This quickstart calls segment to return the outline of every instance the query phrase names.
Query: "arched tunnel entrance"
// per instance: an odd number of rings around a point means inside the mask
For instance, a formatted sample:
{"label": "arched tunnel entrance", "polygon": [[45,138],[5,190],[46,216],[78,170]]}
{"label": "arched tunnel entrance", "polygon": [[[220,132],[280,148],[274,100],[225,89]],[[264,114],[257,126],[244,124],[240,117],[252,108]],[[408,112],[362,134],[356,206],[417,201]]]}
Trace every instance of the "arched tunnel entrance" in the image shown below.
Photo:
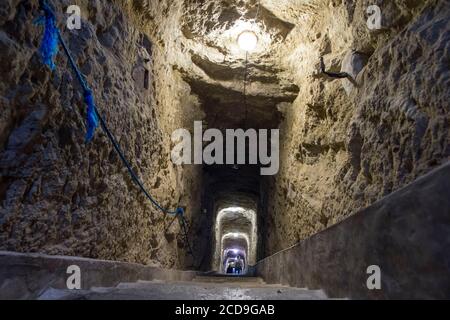
{"label": "arched tunnel entrance", "polygon": [[215,221],[215,246],[213,268],[224,273],[228,266],[224,258],[229,257],[234,253],[236,257],[245,258],[246,264],[254,265],[256,261],[257,235],[256,213],[255,206],[253,208],[234,206],[236,207],[225,207],[217,213]]}
{"label": "arched tunnel entrance", "polygon": [[220,272],[226,274],[245,274],[247,269],[248,259],[248,245],[249,241],[247,235],[240,233],[229,233],[222,236],[221,249],[219,253],[221,254],[220,261]]}
{"label": "arched tunnel entrance", "polygon": [[205,185],[203,196],[204,207],[208,212],[207,227],[210,231],[210,241],[211,246],[208,250],[208,258],[204,258],[203,270],[211,270],[222,273],[227,273],[227,266],[238,257],[242,258],[243,265],[242,270],[244,274],[248,267],[255,264],[261,255],[262,243],[260,236],[264,229],[263,225],[265,193],[265,179],[259,175],[259,166],[205,166],[203,180]]}

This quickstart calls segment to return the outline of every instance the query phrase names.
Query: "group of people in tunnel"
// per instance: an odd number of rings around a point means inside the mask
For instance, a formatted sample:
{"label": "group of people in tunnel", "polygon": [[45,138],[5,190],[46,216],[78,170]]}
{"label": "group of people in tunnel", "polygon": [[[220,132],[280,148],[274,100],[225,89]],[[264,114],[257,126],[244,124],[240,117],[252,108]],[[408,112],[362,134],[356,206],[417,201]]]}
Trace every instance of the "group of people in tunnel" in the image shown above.
{"label": "group of people in tunnel", "polygon": [[243,273],[244,265],[244,261],[240,255],[239,255],[234,259],[232,259],[228,261],[226,271],[227,274],[238,274],[238,275]]}

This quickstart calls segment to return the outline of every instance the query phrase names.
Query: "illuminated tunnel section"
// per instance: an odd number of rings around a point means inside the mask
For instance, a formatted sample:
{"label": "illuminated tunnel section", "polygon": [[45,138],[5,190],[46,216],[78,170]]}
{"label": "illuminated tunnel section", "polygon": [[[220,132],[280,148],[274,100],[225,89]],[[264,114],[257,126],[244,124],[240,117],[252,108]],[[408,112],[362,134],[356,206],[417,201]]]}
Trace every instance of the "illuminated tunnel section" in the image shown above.
{"label": "illuminated tunnel section", "polygon": [[265,181],[261,178],[259,166],[205,166],[203,180],[204,185],[203,192],[204,223],[203,232],[209,234],[208,240],[209,250],[205,251],[202,266],[203,270],[221,273],[227,273],[228,266],[234,262],[239,257],[242,273],[246,272],[249,266],[256,264],[263,249],[261,240],[265,231],[265,204],[267,185]]}
{"label": "illuminated tunnel section", "polygon": [[215,270],[225,273],[229,264],[228,261],[239,258],[242,262],[242,270],[245,271],[248,265],[253,265],[256,261],[257,235],[257,223],[255,207],[243,207],[237,206],[235,207],[226,207],[219,210],[215,220],[215,251],[213,265]]}
{"label": "illuminated tunnel section", "polygon": [[248,235],[244,233],[228,233],[222,236],[221,247],[220,253],[222,253],[221,262],[221,268],[220,272],[227,273],[228,268],[235,266],[238,259],[240,259],[241,263],[242,271],[245,272],[247,268],[248,263],[249,241]]}

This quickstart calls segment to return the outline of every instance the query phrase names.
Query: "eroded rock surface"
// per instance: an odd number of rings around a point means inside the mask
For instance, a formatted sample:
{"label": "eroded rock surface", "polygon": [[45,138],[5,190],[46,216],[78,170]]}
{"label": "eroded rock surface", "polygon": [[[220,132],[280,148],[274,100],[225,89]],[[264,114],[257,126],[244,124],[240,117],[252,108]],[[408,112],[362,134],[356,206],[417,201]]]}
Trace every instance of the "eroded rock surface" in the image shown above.
{"label": "eroded rock surface", "polygon": [[[446,1],[424,1],[379,3],[383,13],[383,29],[372,32],[365,26],[367,17],[364,13],[369,1],[327,2],[323,1],[308,9],[307,1],[304,6],[305,12],[287,39],[294,51],[285,60],[295,77],[295,82],[301,89],[299,96],[287,111],[282,125],[283,142],[280,174],[275,179],[269,192],[270,204],[267,230],[278,230],[268,234],[266,254],[272,253],[329,227],[420,176],[449,159],[449,72],[448,58],[450,26],[448,20],[450,12]],[[347,65],[341,63],[351,49],[368,57],[367,63],[356,78],[357,87],[349,87],[349,80],[333,80],[317,75],[319,56],[324,56],[327,65],[336,71],[341,69],[350,73]],[[279,14],[289,15],[285,7]],[[348,97],[343,89],[350,91]]]}
{"label": "eroded rock surface", "polygon": [[[99,128],[92,143],[84,144],[85,124],[85,106],[82,100],[82,91],[63,54],[58,54],[56,71],[52,72],[40,62],[37,50],[42,34],[42,28],[32,23],[39,13],[38,1],[2,1],[0,44],[3,75],[0,85],[2,110],[0,139],[3,146],[0,153],[1,180],[0,185],[0,249],[5,250],[79,256],[153,264],[169,267],[184,267],[186,248],[178,235],[178,224],[174,223],[167,229],[171,219],[154,208],[135,186],[106,136]],[[189,169],[174,168],[168,156],[170,145],[170,130],[184,121],[185,114],[195,114],[194,106],[184,105],[185,109],[177,108],[177,99],[183,99],[183,90],[179,80],[165,75],[163,56],[136,24],[131,22],[125,7],[100,1],[80,1],[83,13],[82,30],[67,31],[64,27],[64,10],[69,1],[55,2],[62,33],[93,90],[99,109],[136,172],[155,198],[166,208],[172,209],[179,205],[185,206],[189,214],[196,211],[184,197],[195,199],[196,191]],[[154,88],[172,87],[171,94]],[[170,113],[171,122],[166,121]]]}

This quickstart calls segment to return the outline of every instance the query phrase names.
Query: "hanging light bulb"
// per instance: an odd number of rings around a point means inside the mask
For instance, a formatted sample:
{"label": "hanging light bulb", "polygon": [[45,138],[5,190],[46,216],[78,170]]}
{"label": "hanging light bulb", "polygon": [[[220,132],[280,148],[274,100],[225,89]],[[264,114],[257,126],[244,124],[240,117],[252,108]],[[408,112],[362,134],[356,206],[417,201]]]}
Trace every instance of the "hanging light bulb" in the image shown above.
{"label": "hanging light bulb", "polygon": [[256,48],[258,41],[256,34],[252,31],[246,30],[248,31],[243,31],[238,37],[237,41],[240,48],[245,51],[249,52],[254,50]]}

